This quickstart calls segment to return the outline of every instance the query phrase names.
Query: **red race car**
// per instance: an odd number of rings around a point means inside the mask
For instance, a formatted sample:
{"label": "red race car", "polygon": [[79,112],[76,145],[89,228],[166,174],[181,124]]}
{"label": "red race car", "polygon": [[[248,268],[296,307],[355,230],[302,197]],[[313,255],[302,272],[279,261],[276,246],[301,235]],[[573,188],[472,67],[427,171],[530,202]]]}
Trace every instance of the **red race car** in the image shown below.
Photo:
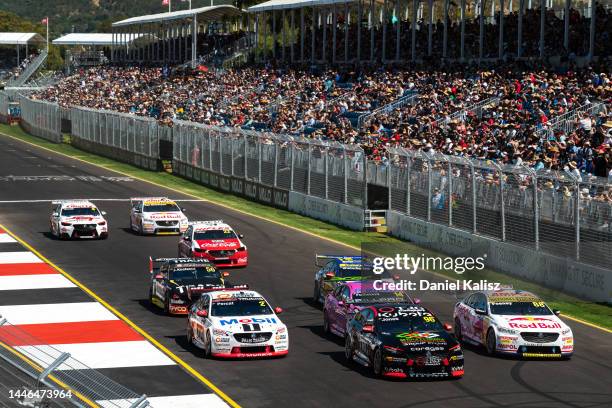
{"label": "red race car", "polygon": [[178,244],[178,257],[201,258],[207,259],[220,268],[237,267],[246,267],[248,264],[248,253],[247,248],[241,240],[243,236],[238,234],[227,224],[221,220],[203,221],[190,222],[188,227]]}

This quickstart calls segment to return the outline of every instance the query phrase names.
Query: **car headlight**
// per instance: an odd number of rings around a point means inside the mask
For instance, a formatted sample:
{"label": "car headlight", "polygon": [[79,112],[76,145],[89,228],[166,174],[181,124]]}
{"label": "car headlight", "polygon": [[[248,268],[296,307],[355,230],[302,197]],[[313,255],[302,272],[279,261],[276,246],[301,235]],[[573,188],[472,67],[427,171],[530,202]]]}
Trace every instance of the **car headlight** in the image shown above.
{"label": "car headlight", "polygon": [[219,329],[213,328],[213,335],[218,336],[230,336],[231,334],[231,332]]}
{"label": "car headlight", "polygon": [[498,332],[506,334],[517,335],[519,332],[516,330],[497,326],[497,328]]}
{"label": "car headlight", "polygon": [[564,329],[561,332],[562,335],[566,335],[571,333],[571,329],[568,327]]}

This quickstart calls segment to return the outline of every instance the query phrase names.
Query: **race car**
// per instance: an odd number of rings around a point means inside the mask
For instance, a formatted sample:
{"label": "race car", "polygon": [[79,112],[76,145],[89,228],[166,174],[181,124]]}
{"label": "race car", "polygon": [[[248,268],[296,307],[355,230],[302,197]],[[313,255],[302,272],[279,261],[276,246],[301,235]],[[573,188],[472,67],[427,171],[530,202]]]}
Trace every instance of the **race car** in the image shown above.
{"label": "race car", "polygon": [[330,293],[326,297],[323,310],[323,329],[326,334],[332,333],[341,337],[345,337],[346,324],[358,311],[366,307],[377,304],[390,303],[408,303],[419,304],[421,299],[411,298],[407,292],[403,291],[378,290],[372,281],[358,281],[354,282],[347,282],[339,285]]}
{"label": "race car", "polygon": [[345,355],[347,359],[371,368],[376,376],[403,378],[461,378],[464,374],[464,356],[460,345],[451,333],[452,327],[448,324],[442,325],[430,311],[420,306],[408,303],[404,304],[389,303],[367,307],[358,312],[347,324],[345,340]]}
{"label": "race car", "polygon": [[130,198],[130,226],[132,230],[142,235],[147,234],[177,234],[184,233],[188,226],[188,218],[183,214],[184,210],[179,207],[175,202],[165,197],[151,197],[149,198]]}
{"label": "race car", "polygon": [[321,268],[316,272],[314,280],[313,301],[316,303],[324,303],[327,296],[335,287],[343,282],[369,280],[391,281],[399,279],[398,275],[392,277],[386,270],[379,274],[374,274],[367,262],[364,262],[361,256],[316,255],[315,256],[315,265]]}
{"label": "race car", "polygon": [[235,267],[246,267],[248,264],[248,253],[247,248],[241,240],[242,235],[237,235],[232,228],[221,220],[216,220],[212,221],[198,221],[190,222],[188,227],[178,244],[178,257],[204,258],[212,262],[220,268]]}
{"label": "race car", "polygon": [[228,272],[220,273],[215,266],[207,260],[201,259],[171,258],[149,258],[149,267],[151,279],[149,297],[151,303],[161,308],[168,314],[187,314],[189,306],[207,290],[224,288],[226,284],[224,278],[228,276]]}
{"label": "race car", "polygon": [[491,356],[497,353],[528,358],[570,358],[574,349],[574,341],[572,331],[558,316],[559,312],[551,310],[542,300],[532,293],[520,290],[508,289],[472,293],[454,306],[454,320],[455,334],[458,340],[484,346]]}
{"label": "race car", "polygon": [[197,347],[203,349],[206,357],[231,358],[255,358],[284,356],[288,354],[289,348],[289,336],[287,328],[276,315],[283,311],[278,307],[273,310],[268,303],[259,293],[250,290],[232,289],[204,293],[200,298],[189,310],[187,332],[187,341]]}
{"label": "race car", "polygon": [[104,216],[106,213],[98,209],[94,204],[89,201],[83,200],[67,200],[63,201],[54,201],[52,213],[50,217],[50,231],[52,235],[60,239],[81,238],[89,238],[106,239],[108,236],[108,224]]}

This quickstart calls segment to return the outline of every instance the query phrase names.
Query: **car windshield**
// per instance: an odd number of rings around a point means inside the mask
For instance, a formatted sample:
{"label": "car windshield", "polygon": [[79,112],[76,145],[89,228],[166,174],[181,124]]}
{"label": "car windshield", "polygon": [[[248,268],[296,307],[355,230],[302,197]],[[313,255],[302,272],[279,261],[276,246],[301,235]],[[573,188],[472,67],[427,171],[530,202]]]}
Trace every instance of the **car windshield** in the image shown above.
{"label": "car windshield", "polygon": [[213,316],[241,316],[264,315],[272,314],[272,310],[263,298],[259,297],[260,298],[239,298],[217,299],[213,300],[212,305],[211,312]]}
{"label": "car windshield", "polygon": [[198,281],[214,280],[217,281],[221,278],[220,272],[210,265],[209,267],[183,267],[174,269],[170,273],[170,280],[179,281],[193,280]]}
{"label": "car windshield", "polygon": [[179,207],[176,204],[172,203],[159,203],[161,204],[157,204],[145,205],[143,207],[143,211],[146,212],[176,212],[180,211]]}
{"label": "car windshield", "polygon": [[79,216],[97,216],[101,215],[97,208],[91,207],[81,207],[79,208],[66,208],[62,209],[62,216],[70,217]]}
{"label": "car windshield", "polygon": [[237,238],[235,233],[231,230],[227,229],[221,229],[217,230],[196,231],[194,234],[194,240],[216,240],[233,239]]}
{"label": "car windshield", "polygon": [[371,290],[373,291],[358,292],[353,294],[352,300],[348,301],[354,303],[377,303],[412,302],[411,298],[406,292],[398,291],[393,292],[389,291],[383,291]]}
{"label": "car windshield", "polygon": [[538,301],[534,302],[516,302],[490,303],[491,314],[499,315],[549,315],[553,314],[544,302]]}

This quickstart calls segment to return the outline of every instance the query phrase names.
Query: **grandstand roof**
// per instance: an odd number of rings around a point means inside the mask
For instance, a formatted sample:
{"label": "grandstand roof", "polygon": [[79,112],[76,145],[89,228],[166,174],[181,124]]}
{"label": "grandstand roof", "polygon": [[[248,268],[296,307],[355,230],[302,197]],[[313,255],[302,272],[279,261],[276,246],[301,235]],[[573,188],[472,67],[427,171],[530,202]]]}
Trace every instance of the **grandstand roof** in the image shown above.
{"label": "grandstand roof", "polygon": [[330,5],[337,4],[351,3],[355,0],[271,0],[266,2],[249,7],[247,11],[251,13],[280,9],[289,9],[307,7]]}
{"label": "grandstand roof", "polygon": [[231,5],[218,5],[216,6],[212,6],[196,8],[189,10],[182,10],[171,12],[161,13],[134,17],[119,21],[112,24],[113,27],[117,27],[148,23],[161,23],[167,21],[178,20],[192,18],[197,15],[199,19],[204,19],[204,21],[215,21],[227,16],[237,16],[241,14],[241,10]]}
{"label": "grandstand roof", "polygon": [[7,32],[6,32],[0,32],[0,45],[24,45],[30,43],[45,42],[45,40],[40,34],[34,33]]}
{"label": "grandstand roof", "polygon": [[[55,45],[80,45],[109,46],[113,45],[113,33],[71,33],[51,41]],[[127,34],[127,40],[123,40],[123,35],[115,37],[115,44],[119,44],[123,43],[126,44],[131,42],[144,36],[145,35]]]}

